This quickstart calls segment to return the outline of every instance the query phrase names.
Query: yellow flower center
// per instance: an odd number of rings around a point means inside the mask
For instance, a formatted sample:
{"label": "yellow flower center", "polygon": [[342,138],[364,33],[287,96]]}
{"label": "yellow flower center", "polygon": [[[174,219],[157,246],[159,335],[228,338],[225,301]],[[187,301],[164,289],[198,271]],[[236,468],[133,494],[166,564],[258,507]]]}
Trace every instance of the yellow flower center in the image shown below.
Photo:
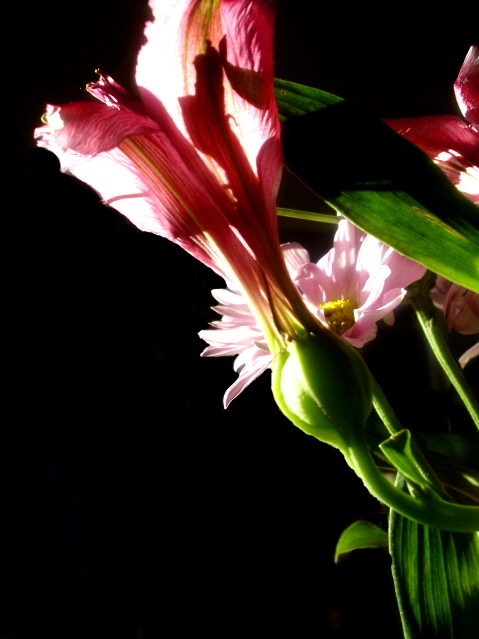
{"label": "yellow flower center", "polygon": [[357,307],[356,303],[350,299],[346,298],[318,305],[320,308],[324,309],[325,318],[329,326],[337,335],[342,335],[355,324],[354,311]]}

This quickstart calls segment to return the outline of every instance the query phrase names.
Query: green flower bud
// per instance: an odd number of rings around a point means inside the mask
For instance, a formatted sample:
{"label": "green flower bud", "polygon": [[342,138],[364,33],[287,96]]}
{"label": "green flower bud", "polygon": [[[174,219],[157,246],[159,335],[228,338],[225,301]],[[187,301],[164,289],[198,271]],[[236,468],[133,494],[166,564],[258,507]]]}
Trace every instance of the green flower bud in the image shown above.
{"label": "green flower bud", "polygon": [[362,429],[371,409],[372,403],[372,385],[369,372],[360,355],[350,346],[331,332],[325,331],[318,334],[310,334],[304,339],[292,341],[288,346],[276,356],[273,365],[272,390],[276,401],[282,412],[298,427],[305,432],[346,452],[351,442],[356,440],[350,429]]}

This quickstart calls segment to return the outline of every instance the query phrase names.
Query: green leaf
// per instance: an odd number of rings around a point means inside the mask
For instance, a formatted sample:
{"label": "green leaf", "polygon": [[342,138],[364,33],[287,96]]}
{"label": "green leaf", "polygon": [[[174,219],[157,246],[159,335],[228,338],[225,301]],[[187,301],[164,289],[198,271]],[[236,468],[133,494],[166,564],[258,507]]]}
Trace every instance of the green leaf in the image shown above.
{"label": "green leaf", "polygon": [[275,80],[275,92],[280,114],[283,120],[283,147],[286,166],[329,204],[363,230],[377,237],[403,254],[425,265],[431,270],[479,293],[479,208],[460,193],[448,179],[423,152],[387,127],[384,123],[347,102],[324,92],[292,83]]}
{"label": "green leaf", "polygon": [[356,521],[347,528],[341,535],[336,546],[334,562],[337,563],[340,556],[357,549],[372,548],[377,548],[388,549],[388,536],[386,532],[377,526],[367,521]]}
{"label": "green leaf", "polygon": [[[403,517],[392,511],[390,518],[389,546],[392,559],[392,568],[397,598],[406,639],[476,639],[479,635],[479,539],[476,533],[452,533],[421,525]],[[398,484],[404,486],[404,479],[399,477]]]}
{"label": "green leaf", "polygon": [[302,116],[334,105],[345,101],[342,98],[318,89],[313,88],[278,79],[275,79],[275,96],[280,118],[283,122],[292,117]]}

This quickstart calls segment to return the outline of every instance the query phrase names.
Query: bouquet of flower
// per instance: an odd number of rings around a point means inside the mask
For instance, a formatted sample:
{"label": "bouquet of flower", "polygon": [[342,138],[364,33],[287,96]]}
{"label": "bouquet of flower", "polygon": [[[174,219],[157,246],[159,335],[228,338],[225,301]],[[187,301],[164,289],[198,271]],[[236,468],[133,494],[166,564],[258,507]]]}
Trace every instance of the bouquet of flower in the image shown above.
{"label": "bouquet of flower", "polygon": [[[479,51],[472,45],[454,86],[462,118],[452,115],[379,121],[336,96],[314,88],[274,79],[272,49],[274,3],[268,0],[149,0],[155,21],[148,23],[137,67],[138,97],[133,97],[111,78],[103,74],[87,89],[98,101],[48,106],[44,126],[36,130],[37,143],[57,153],[63,168],[93,186],[104,198],[140,228],[173,240],[223,278],[226,288],[213,290],[219,319],[199,334],[208,343],[203,356],[236,356],[234,367],[239,377],[224,395],[224,408],[265,370],[272,369],[272,393],[279,408],[292,423],[307,434],[338,449],[369,491],[390,508],[389,535],[369,522],[356,522],[341,535],[336,555],[365,547],[388,546],[405,637],[476,637],[478,629],[476,608],[479,598],[479,470],[471,449],[478,444],[479,405],[462,372],[479,350],[475,343],[457,361],[451,354],[444,328],[468,335],[479,333]],[[466,428],[451,422],[450,432],[425,438],[400,422],[361,354],[366,344],[375,339],[379,320],[392,325],[395,308],[402,302],[411,303],[435,357],[471,416]],[[277,215],[309,219],[337,227],[332,248],[316,263],[299,243],[279,244]],[[338,213],[329,216],[275,207],[283,163]],[[394,484],[382,471],[394,472]]]}

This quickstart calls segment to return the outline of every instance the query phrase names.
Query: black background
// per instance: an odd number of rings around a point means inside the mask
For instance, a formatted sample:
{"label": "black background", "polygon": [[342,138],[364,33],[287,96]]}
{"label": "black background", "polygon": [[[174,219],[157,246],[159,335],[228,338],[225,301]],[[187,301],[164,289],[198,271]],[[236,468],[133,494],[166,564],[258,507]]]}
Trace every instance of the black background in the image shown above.
{"label": "black background", "polygon": [[[400,636],[387,555],[381,551],[357,551],[338,566],[333,565],[334,545],[341,531],[355,519],[368,518],[385,527],[385,516],[336,451],[305,436],[281,416],[271,397],[267,373],[223,411],[222,394],[235,377],[231,359],[199,359],[203,344],[195,334],[212,319],[210,289],[222,284],[205,268],[162,239],[136,231],[73,179],[28,161],[33,128],[39,125],[45,104],[85,99],[84,85],[94,79],[97,66],[134,92],[134,64],[148,10],[144,0],[87,0],[77,5],[53,0],[48,3],[10,5],[2,17],[3,301],[1,472],[1,567],[0,637],[127,638],[204,635],[223,637],[235,634],[304,637]],[[382,118],[458,112],[451,87],[467,51],[477,35],[473,19],[466,11],[438,13],[435,5],[415,2],[390,7],[321,5],[279,1],[275,43],[276,75],[339,94]],[[425,351],[408,308],[403,308],[394,328],[380,327],[381,334],[364,353],[407,425],[422,427],[443,418],[442,380],[430,376]],[[315,225],[281,220],[282,241],[302,240],[316,260],[330,245],[332,232],[318,236]],[[324,206],[286,174],[278,204],[324,211]],[[458,354],[467,342],[458,340]]]}

